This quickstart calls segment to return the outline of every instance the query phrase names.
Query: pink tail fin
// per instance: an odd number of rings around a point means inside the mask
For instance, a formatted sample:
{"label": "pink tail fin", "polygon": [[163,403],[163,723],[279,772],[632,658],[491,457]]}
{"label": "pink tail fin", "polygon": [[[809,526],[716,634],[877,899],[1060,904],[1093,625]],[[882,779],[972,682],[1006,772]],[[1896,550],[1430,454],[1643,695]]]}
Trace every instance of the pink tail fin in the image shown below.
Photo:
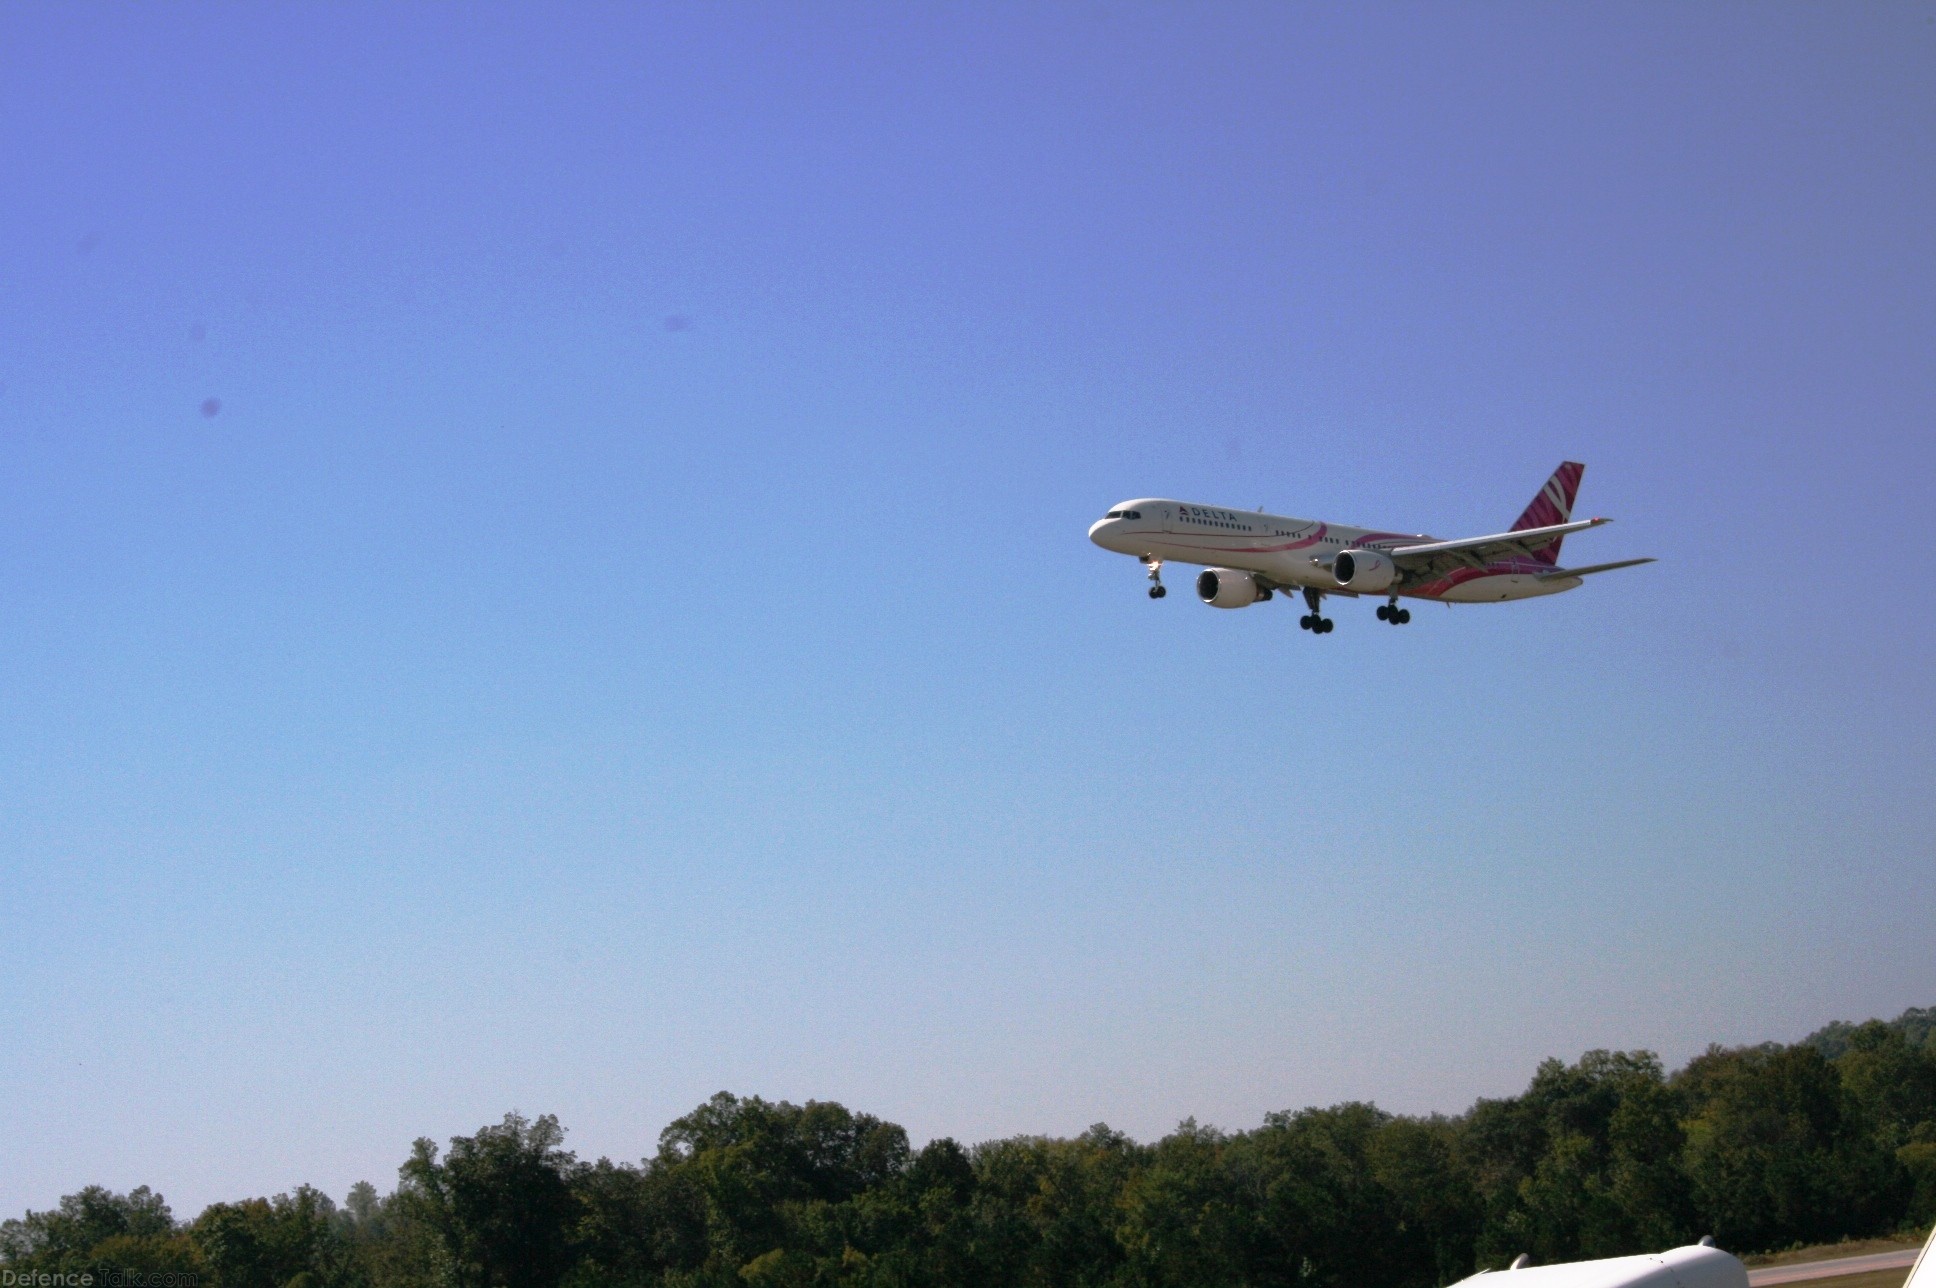
{"label": "pink tail fin", "polygon": [[[1512,531],[1556,525],[1568,522],[1585,467],[1582,463],[1568,461],[1561,464],[1512,527]],[[1555,540],[1534,552],[1533,558],[1548,564],[1557,565],[1561,542]]]}

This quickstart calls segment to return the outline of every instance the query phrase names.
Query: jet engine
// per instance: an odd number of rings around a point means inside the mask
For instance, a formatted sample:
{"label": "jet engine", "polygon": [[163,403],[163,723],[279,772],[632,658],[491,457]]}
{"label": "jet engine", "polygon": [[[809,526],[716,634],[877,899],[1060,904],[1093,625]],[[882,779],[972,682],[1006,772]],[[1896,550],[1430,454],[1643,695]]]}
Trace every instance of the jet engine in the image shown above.
{"label": "jet engine", "polygon": [[1229,609],[1240,608],[1272,597],[1269,590],[1258,586],[1254,575],[1250,572],[1220,568],[1211,568],[1200,573],[1196,582],[1197,593],[1204,603],[1215,607]]}
{"label": "jet engine", "polygon": [[1397,578],[1396,567],[1388,555],[1375,550],[1354,549],[1344,551],[1337,555],[1332,566],[1333,575],[1339,587],[1356,592],[1375,593],[1387,590]]}

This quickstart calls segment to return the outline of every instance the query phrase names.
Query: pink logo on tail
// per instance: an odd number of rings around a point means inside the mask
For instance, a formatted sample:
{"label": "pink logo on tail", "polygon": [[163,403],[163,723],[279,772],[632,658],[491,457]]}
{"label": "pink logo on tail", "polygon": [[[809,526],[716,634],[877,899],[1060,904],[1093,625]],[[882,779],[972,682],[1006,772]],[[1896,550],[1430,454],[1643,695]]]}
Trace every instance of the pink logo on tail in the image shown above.
{"label": "pink logo on tail", "polygon": [[[1551,526],[1568,522],[1585,467],[1582,463],[1568,461],[1560,466],[1514,524],[1511,531]],[[1555,540],[1532,553],[1533,558],[1545,564],[1557,566],[1561,542]]]}

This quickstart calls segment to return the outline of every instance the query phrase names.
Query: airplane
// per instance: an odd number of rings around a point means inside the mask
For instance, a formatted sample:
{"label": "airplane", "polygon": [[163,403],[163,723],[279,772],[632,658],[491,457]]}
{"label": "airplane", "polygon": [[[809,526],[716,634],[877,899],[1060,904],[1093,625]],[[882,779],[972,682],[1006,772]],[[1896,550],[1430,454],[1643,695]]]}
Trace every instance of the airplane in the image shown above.
{"label": "airplane", "polygon": [[1301,591],[1307,610],[1300,628],[1324,635],[1335,627],[1322,611],[1325,595],[1386,597],[1377,618],[1397,626],[1411,621],[1410,609],[1399,605],[1400,597],[1451,603],[1499,602],[1557,593],[1578,587],[1586,576],[1655,561],[1639,558],[1572,568],[1561,567],[1557,559],[1565,535],[1609,523],[1605,518],[1570,520],[1585,465],[1563,462],[1507,533],[1452,540],[1326,523],[1155,498],[1125,501],[1089,528],[1090,539],[1103,549],[1134,556],[1147,567],[1152,600],[1167,595],[1160,576],[1165,560],[1206,566],[1196,579],[1196,592],[1204,604],[1230,610],[1271,599],[1275,593]]}

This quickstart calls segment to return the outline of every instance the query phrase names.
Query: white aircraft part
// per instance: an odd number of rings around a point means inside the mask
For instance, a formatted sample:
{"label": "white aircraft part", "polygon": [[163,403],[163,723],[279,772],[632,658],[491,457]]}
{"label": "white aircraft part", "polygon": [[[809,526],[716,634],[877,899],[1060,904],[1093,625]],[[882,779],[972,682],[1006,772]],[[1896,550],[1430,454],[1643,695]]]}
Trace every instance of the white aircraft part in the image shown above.
{"label": "white aircraft part", "polygon": [[1339,553],[1331,562],[1333,574],[1339,586],[1366,593],[1377,593],[1389,588],[1397,576],[1397,570],[1391,558],[1382,552],[1362,549],[1351,549]]}
{"label": "white aircraft part", "polygon": [[1571,577],[1576,579],[1606,571],[1615,570],[1655,562],[1654,558],[1649,557],[1632,559],[1568,569],[1557,570],[1553,573],[1544,575],[1553,578]]}
{"label": "white aircraft part", "polygon": [[1930,1238],[1925,1244],[1902,1288],[1936,1288],[1936,1250],[1936,1229],[1933,1229]]}
{"label": "white aircraft part", "polygon": [[1493,1288],[1748,1288],[1747,1269],[1734,1257],[1712,1246],[1692,1245],[1660,1253],[1542,1266],[1497,1272],[1481,1272],[1459,1283]]}
{"label": "white aircraft part", "polygon": [[1477,578],[1452,587],[1436,596],[1440,601],[1458,603],[1486,603],[1520,599],[1561,592],[1581,585],[1579,578],[1553,577],[1535,574],[1496,574]]}
{"label": "white aircraft part", "polygon": [[1249,572],[1224,568],[1210,568],[1199,574],[1196,583],[1197,592],[1202,602],[1214,607],[1229,609],[1244,607],[1256,602],[1260,596],[1254,575]]}
{"label": "white aircraft part", "polygon": [[1395,547],[1390,550],[1393,557],[1401,559],[1510,543],[1537,542],[1602,525],[1612,521],[1604,517],[1486,536]]}

